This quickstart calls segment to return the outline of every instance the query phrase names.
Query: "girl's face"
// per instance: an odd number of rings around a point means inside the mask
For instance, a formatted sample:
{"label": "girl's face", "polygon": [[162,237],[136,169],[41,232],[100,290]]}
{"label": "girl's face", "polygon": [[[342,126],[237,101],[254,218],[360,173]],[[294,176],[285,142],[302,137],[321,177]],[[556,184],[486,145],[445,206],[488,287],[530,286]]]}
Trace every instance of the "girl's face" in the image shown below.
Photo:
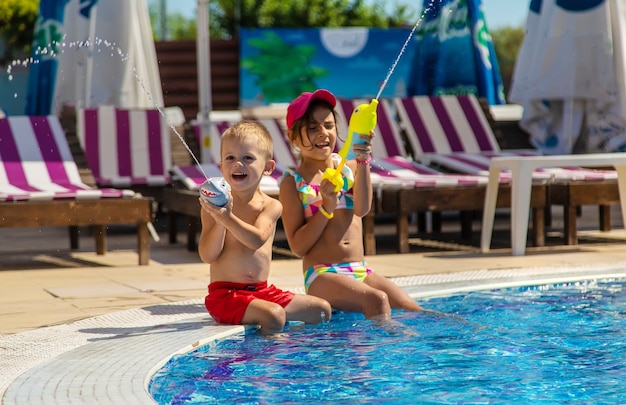
{"label": "girl's face", "polygon": [[335,118],[331,110],[323,106],[318,106],[312,112],[310,121],[301,128],[301,137],[295,137],[294,141],[294,145],[300,149],[303,158],[326,159],[334,150],[337,139],[337,132]]}

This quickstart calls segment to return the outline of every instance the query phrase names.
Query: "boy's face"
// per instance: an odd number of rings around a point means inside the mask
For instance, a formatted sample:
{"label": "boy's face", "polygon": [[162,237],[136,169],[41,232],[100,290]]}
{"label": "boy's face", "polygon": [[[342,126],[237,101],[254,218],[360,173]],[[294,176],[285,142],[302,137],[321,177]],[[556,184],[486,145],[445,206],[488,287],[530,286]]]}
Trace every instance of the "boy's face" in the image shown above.
{"label": "boy's face", "polygon": [[275,164],[273,160],[268,160],[259,148],[258,143],[253,138],[237,139],[222,139],[220,168],[225,179],[233,190],[244,190],[250,187],[257,187],[263,175],[269,175],[273,171]]}

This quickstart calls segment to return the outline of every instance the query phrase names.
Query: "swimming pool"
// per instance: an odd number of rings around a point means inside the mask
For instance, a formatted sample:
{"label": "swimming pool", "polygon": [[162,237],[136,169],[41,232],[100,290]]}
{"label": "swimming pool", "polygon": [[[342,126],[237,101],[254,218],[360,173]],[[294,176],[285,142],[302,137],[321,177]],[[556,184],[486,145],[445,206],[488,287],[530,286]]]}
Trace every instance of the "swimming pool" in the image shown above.
{"label": "swimming pool", "polygon": [[357,314],[337,313],[330,324],[290,329],[278,336],[269,337],[252,334],[231,336],[184,355],[175,356],[151,377],[150,392],[158,403],[307,403],[348,402],[397,404],[416,403],[452,403],[589,402],[626,402],[626,394],[623,389],[626,379],[624,330],[626,325],[626,282],[622,279],[604,279],[460,293],[419,300],[425,307],[457,315],[463,319],[439,318],[394,311],[394,319],[401,323],[402,327],[384,328],[374,325]]}

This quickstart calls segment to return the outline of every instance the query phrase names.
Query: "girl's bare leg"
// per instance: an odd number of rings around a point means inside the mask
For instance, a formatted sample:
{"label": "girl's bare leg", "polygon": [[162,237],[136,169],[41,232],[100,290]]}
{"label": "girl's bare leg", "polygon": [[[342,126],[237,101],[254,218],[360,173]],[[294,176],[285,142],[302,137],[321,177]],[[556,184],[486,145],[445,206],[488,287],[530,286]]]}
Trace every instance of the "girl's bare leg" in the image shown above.
{"label": "girl's bare leg", "polygon": [[284,308],[287,316],[287,320],[293,320],[302,321],[308,324],[316,324],[329,321],[332,313],[332,308],[328,301],[311,295],[296,294],[291,302]]}
{"label": "girl's bare leg", "polygon": [[353,278],[331,273],[325,273],[318,276],[309,288],[308,294],[322,298],[328,301],[333,308],[348,312],[360,312],[364,314],[367,319],[389,319],[391,314],[391,308],[386,291],[374,288]]}
{"label": "girl's bare leg", "polygon": [[412,311],[423,311],[424,309],[412,298],[406,293],[406,291],[387,278],[372,271],[367,277],[364,282],[366,284],[376,289],[384,291],[388,295],[389,303],[392,308],[402,309]]}

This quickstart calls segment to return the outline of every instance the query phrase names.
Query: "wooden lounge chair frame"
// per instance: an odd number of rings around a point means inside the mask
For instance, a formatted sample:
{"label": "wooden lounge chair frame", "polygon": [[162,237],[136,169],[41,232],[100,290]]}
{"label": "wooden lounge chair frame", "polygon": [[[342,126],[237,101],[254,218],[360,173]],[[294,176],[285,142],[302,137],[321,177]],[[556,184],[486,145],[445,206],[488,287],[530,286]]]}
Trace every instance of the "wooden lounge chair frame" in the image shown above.
{"label": "wooden lounge chair frame", "polygon": [[[401,188],[395,189],[389,188],[383,189],[376,211],[378,213],[394,213],[396,218],[397,248],[398,253],[406,253],[410,252],[409,237],[409,215],[414,212],[424,212],[459,211],[461,218],[461,236],[467,239],[471,238],[472,230],[472,219],[474,211],[482,211],[486,192],[486,185],[476,187],[422,188]],[[532,186],[531,199],[533,240],[534,246],[543,246],[545,242],[545,228],[546,184],[535,184]],[[499,190],[496,206],[500,208],[509,208],[511,204],[511,186],[506,184],[501,184]],[[367,240],[369,245],[367,249],[371,254],[375,253],[375,241]],[[373,227],[373,216],[367,216],[365,228]]]}
{"label": "wooden lounge chair frame", "polygon": [[150,238],[148,226],[152,219],[151,198],[120,198],[117,199],[83,200],[27,201],[5,202],[0,203],[0,227],[32,227],[69,226],[70,248],[74,250],[79,248],[78,226],[90,226],[93,230],[97,255],[103,255],[107,252],[106,231],[106,225],[129,224],[137,224],[137,241],[138,265],[148,265],[150,258]]}
{"label": "wooden lounge chair frame", "polygon": [[[93,227],[97,254],[102,255],[107,251],[106,236],[106,226],[116,224],[137,224],[138,243],[138,265],[146,265],[150,261],[150,243],[148,226],[152,220],[152,199],[135,195],[129,190],[95,189],[83,184],[72,156],[59,120],[55,115],[45,117],[8,117],[0,121],[0,141],[9,157],[3,164],[13,165],[20,163],[9,171],[2,170],[8,192],[3,194],[3,200],[0,204],[0,227],[29,227],[68,226],[70,234],[70,249],[78,249],[78,226]],[[14,155],[17,136],[33,148],[39,142],[33,138],[46,139],[46,152],[56,156],[54,161],[26,161],[27,165],[23,165]],[[34,177],[42,176],[35,185],[28,181]],[[43,179],[49,176],[50,183]],[[49,172],[42,168],[49,166]],[[11,178],[20,182],[11,182]],[[22,167],[16,171],[15,167]]]}

